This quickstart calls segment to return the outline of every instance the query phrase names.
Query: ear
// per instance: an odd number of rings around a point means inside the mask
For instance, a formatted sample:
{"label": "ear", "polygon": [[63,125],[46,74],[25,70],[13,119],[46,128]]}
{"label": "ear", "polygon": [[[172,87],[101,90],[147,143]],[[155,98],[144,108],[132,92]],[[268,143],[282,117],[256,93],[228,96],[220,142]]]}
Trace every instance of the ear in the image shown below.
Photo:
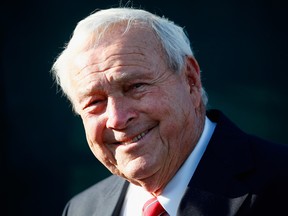
{"label": "ear", "polygon": [[202,96],[202,87],[200,75],[200,68],[195,58],[191,56],[187,56],[186,58],[186,62],[184,70],[182,73],[184,74],[187,84],[187,86],[189,89],[190,94],[192,102],[196,108],[201,106]]}
{"label": "ear", "polygon": [[184,69],[185,77],[187,81],[190,88],[190,93],[194,92],[195,91],[201,91],[202,84],[201,83],[200,72],[200,68],[195,58],[191,56],[187,56],[186,59],[186,64]]}

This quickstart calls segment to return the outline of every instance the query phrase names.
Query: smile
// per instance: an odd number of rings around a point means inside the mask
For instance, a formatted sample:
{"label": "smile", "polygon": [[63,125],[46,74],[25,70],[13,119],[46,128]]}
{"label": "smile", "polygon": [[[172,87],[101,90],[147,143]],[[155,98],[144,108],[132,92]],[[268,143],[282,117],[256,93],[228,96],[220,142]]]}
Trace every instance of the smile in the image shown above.
{"label": "smile", "polygon": [[150,130],[148,130],[146,131],[141,133],[133,138],[126,141],[116,143],[119,144],[117,145],[122,144],[126,145],[137,142],[143,138]]}

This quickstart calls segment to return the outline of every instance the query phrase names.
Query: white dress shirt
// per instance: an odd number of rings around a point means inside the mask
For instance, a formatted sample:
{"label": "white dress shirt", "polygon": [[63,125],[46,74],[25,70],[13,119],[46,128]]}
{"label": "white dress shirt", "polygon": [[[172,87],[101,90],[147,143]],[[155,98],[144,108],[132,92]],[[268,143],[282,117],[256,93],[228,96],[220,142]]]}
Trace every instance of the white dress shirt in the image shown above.
{"label": "white dress shirt", "polygon": [[[182,198],[189,182],[193,175],[196,169],[198,164],[204,153],[212,135],[217,124],[212,122],[206,117],[203,132],[197,144],[192,152],[181,167],[176,174],[172,179],[167,185],[164,190],[162,194],[157,197],[161,204],[165,209],[170,216],[176,216],[179,205]],[[123,216],[142,216],[142,208],[145,203],[148,199],[153,197],[149,192],[145,191],[142,187],[131,184],[129,185],[120,215]]]}

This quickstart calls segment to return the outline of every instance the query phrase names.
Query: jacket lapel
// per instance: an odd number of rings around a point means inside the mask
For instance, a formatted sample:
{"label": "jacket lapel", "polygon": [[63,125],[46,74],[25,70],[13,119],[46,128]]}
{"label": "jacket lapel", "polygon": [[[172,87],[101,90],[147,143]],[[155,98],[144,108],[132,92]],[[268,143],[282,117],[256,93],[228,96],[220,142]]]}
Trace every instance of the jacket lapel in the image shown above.
{"label": "jacket lapel", "polygon": [[188,188],[179,207],[178,214],[176,215],[183,216],[199,215],[212,216],[224,216],[222,215],[229,216],[236,215],[236,214],[243,203],[248,196],[248,193],[241,196],[233,198],[226,197],[219,194],[212,193],[208,191],[206,191],[192,187]]}
{"label": "jacket lapel", "polygon": [[116,190],[111,192],[113,193],[111,197],[109,198],[112,198],[111,205],[116,207],[112,208],[111,207],[111,211],[113,208],[114,210],[111,215],[116,216],[118,216],[120,214],[122,206],[127,190],[129,183],[130,182],[124,181],[124,183],[122,182],[118,191]]}
{"label": "jacket lapel", "polygon": [[105,190],[103,197],[98,200],[101,200],[101,204],[100,202],[101,207],[97,209],[97,213],[96,211],[94,215],[109,216],[116,216],[120,214],[122,206],[125,196],[129,183],[123,179],[119,177],[115,176],[114,175],[112,179],[111,177],[111,183],[106,184],[105,188],[102,190]]}
{"label": "jacket lapel", "polygon": [[220,215],[235,215],[246,199],[250,199],[249,193],[249,189],[246,183],[250,178],[254,171],[251,152],[248,143],[247,135],[240,130],[223,115],[219,112],[213,111],[206,114],[210,119],[217,123],[214,133],[202,158],[190,182],[179,206],[178,215],[211,215],[215,216]]}

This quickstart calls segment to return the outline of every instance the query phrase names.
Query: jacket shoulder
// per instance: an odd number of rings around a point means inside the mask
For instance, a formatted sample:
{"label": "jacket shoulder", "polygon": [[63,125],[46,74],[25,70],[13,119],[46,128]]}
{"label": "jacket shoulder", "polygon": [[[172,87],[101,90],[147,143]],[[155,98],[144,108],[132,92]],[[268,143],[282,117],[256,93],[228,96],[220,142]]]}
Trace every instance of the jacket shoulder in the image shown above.
{"label": "jacket shoulder", "polygon": [[90,215],[99,215],[100,211],[106,210],[104,212],[107,212],[107,209],[105,207],[111,208],[111,214],[113,211],[113,204],[116,208],[116,206],[120,197],[122,193],[125,189],[125,185],[128,185],[125,180],[115,175],[111,175],[105,179],[95,184],[78,194],[71,198],[69,202],[66,205],[64,210],[63,215],[76,216],[85,215],[89,216]]}

